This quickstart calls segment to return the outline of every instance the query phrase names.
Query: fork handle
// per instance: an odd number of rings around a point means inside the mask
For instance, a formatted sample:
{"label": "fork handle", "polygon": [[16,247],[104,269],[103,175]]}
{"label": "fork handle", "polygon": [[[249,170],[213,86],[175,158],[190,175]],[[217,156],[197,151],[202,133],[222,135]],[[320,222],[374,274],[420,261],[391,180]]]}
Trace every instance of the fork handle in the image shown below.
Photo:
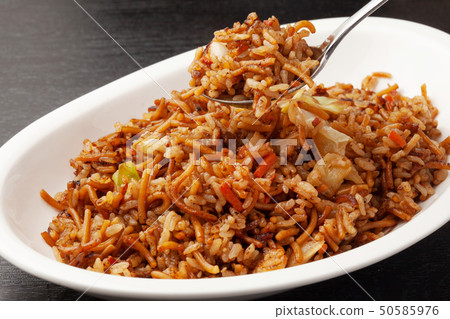
{"label": "fork handle", "polygon": [[[323,57],[319,67],[324,66],[328,59],[335,49],[348,33],[358,24],[365,18],[371,14],[379,8],[389,0],[372,0],[350,17],[343,22],[321,45],[320,48],[323,53]],[[315,72],[318,73],[319,69]]]}

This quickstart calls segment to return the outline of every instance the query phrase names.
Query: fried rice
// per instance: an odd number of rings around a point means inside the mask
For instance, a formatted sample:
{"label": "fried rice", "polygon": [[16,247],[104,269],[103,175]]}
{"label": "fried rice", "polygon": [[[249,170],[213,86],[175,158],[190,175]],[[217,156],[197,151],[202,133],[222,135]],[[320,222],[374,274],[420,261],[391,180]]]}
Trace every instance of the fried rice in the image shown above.
{"label": "fried rice", "polygon": [[278,19],[274,16],[264,21],[259,20],[257,15],[253,11],[243,23],[236,22],[233,27],[216,31],[212,40],[205,48],[201,47],[197,49],[194,60],[189,68],[192,78],[190,84],[197,95],[203,93],[214,98],[226,96],[234,100],[252,99],[256,116],[260,116],[270,105],[270,99],[278,97],[290,88],[304,83],[311,87],[315,84],[310,77],[311,70],[318,66],[319,62],[314,59],[314,49],[309,47],[304,39],[315,32],[315,27],[311,22],[304,20],[285,27],[280,26]]}
{"label": "fried rice", "polygon": [[[446,179],[449,166],[445,161],[450,150],[450,138],[437,142],[440,137],[436,118],[438,111],[432,104],[423,85],[420,95],[410,98],[401,95],[396,84],[379,91],[375,90],[377,79],[390,74],[377,72],[365,78],[360,89],[348,84],[338,83],[330,87],[314,84],[294,94],[278,96],[263,112],[219,104],[202,96],[203,90],[218,90],[207,86],[197,91],[198,86],[179,92],[173,91],[171,99],[159,98],[141,117],[123,124],[117,123],[114,132],[96,141],[85,140],[81,153],[69,162],[74,170],[74,179],[68,182],[66,190],[51,196],[43,189],[41,197],[59,212],[42,236],[60,262],[97,272],[133,277],[190,279],[195,278],[236,276],[291,267],[339,254],[382,237],[400,222],[407,222],[422,209],[419,204],[434,194],[434,187]],[[228,93],[233,95],[245,93],[235,89],[222,79]],[[238,45],[244,39],[232,37],[227,44]],[[273,23],[261,23],[269,27],[280,28],[277,20],[272,18]],[[227,37],[227,32],[215,35]],[[292,33],[288,27],[283,32]]]}

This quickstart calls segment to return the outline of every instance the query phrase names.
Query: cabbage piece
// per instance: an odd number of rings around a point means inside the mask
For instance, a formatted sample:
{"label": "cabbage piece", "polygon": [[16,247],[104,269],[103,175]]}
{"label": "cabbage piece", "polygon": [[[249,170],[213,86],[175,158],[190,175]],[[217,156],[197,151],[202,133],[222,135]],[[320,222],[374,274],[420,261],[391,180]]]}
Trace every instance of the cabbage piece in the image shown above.
{"label": "cabbage piece", "polygon": [[306,124],[310,130],[314,128],[314,125],[312,123],[315,119],[317,116],[314,114],[308,111],[301,109],[300,110],[302,111]]}
{"label": "cabbage piece", "polygon": [[112,178],[115,184],[120,187],[122,183],[123,179],[123,177],[126,177],[130,182],[131,180],[132,179],[136,179],[134,180],[139,181],[140,179],[139,175],[133,162],[125,162],[121,164],[120,163],[118,170],[113,174]]}
{"label": "cabbage piece", "polygon": [[[327,125],[320,129],[314,137],[314,142],[319,152],[322,156],[328,153],[336,153],[344,155],[347,143],[353,140],[348,136]],[[290,121],[297,126],[302,126],[311,131],[314,127],[312,123],[316,117],[313,113],[303,110],[298,107],[296,103],[290,102],[288,109],[288,116]]]}
{"label": "cabbage piece", "polygon": [[[300,101],[303,103],[307,104],[312,107],[320,109],[327,112],[335,114],[339,114],[348,107],[351,103],[348,101],[344,101],[324,96],[312,96],[304,94],[306,87],[303,88],[296,92],[296,94],[292,97],[292,101]],[[280,107],[283,113],[287,113],[289,104],[291,104],[288,102],[280,104]]]}
{"label": "cabbage piece", "polygon": [[319,194],[322,194],[328,197],[332,197],[342,184],[345,178],[349,175],[352,170],[352,163],[348,158],[340,154],[334,153],[328,153],[319,161],[315,165],[312,171],[307,175],[307,181],[314,186],[322,188]]}
{"label": "cabbage piece", "polygon": [[300,98],[306,90],[306,86],[304,86],[295,93],[292,99],[295,100]]}
{"label": "cabbage piece", "polygon": [[281,108],[281,112],[286,114],[287,113],[288,113],[289,106],[293,103],[290,102],[293,101],[299,100],[299,99],[306,90],[306,87],[304,87],[302,88],[296,92],[290,101],[280,103],[279,106]]}
{"label": "cabbage piece", "polygon": [[169,142],[169,137],[167,136],[163,136],[162,139],[159,135],[155,135],[153,134],[149,136],[139,140],[134,146],[134,147],[137,152],[141,151],[145,154],[155,155],[156,152],[159,152],[164,153],[166,149],[166,146]]}
{"label": "cabbage piece", "polygon": [[225,43],[215,41],[211,41],[208,47],[208,51],[210,55],[210,57],[214,56],[215,57],[220,61],[225,55],[229,54],[229,51]]}
{"label": "cabbage piece", "polygon": [[302,126],[306,128],[312,128],[312,124],[311,123],[311,127],[306,123],[304,110],[300,109],[297,104],[293,101],[292,100],[289,104],[288,111],[288,115],[289,119],[292,123],[298,127],[298,126]]}
{"label": "cabbage piece", "polygon": [[286,114],[287,112],[288,114],[288,109],[290,105],[290,102],[285,102],[279,105],[280,109],[281,107],[281,112]]}
{"label": "cabbage piece", "polygon": [[325,243],[325,241],[324,240],[318,241],[312,238],[305,242],[301,248],[303,256],[303,259],[302,263],[306,263],[307,262],[320,250]]}
{"label": "cabbage piece", "polygon": [[363,184],[364,182],[363,180],[360,176],[358,172],[354,166],[355,165],[352,165],[352,169],[350,173],[349,173],[345,179],[354,182],[356,184]]}
{"label": "cabbage piece", "polygon": [[314,142],[320,153],[322,155],[329,153],[336,153],[344,155],[347,143],[352,140],[348,135],[344,134],[329,126],[325,125],[322,129],[321,128],[314,137]]}
{"label": "cabbage piece", "polygon": [[324,111],[329,112],[335,114],[340,114],[348,105],[349,107],[349,102],[345,101],[338,100],[336,99],[323,96],[314,96],[302,95],[299,99],[304,103],[308,104],[311,106],[319,108],[323,110]]}

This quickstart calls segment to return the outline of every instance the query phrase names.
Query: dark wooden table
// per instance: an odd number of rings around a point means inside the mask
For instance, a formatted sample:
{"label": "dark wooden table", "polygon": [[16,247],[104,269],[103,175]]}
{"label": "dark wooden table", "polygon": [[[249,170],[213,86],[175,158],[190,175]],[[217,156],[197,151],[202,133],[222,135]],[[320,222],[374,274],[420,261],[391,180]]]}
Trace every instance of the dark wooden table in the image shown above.
{"label": "dark wooden table", "polygon": [[[0,5],[0,146],[33,121],[71,100],[138,69],[133,61],[71,0],[1,0]],[[297,0],[255,1],[248,0],[232,1],[182,1],[79,0],[80,4],[142,65],[146,66],[177,54],[207,43],[212,36],[212,31],[231,25],[235,21],[243,21],[249,12],[256,11],[262,19],[274,15],[283,23],[300,20],[344,16],[351,15],[367,1],[350,0],[338,1],[332,0],[320,1]],[[450,276],[448,269],[450,258],[448,241],[450,229],[449,223],[435,233],[408,249],[390,258],[352,274],[355,279],[377,300],[449,300]],[[78,292],[42,280],[24,272],[0,258],[0,300],[75,300],[79,296]],[[450,0],[391,0],[375,15],[411,20],[437,28],[449,33]],[[368,300],[367,295],[346,275],[334,279],[293,290],[266,298],[268,300]],[[98,300],[93,297],[86,295],[81,300]]]}

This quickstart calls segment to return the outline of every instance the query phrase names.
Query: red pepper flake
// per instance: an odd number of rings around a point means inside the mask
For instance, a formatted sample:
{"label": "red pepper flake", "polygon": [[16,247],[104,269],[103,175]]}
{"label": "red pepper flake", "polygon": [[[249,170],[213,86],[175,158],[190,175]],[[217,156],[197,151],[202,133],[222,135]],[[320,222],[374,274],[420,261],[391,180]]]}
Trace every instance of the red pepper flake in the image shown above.
{"label": "red pepper flake", "polygon": [[389,138],[402,148],[407,144],[403,137],[396,132],[397,131],[392,130],[389,134]]}
{"label": "red pepper flake", "polygon": [[205,56],[203,56],[200,60],[201,62],[208,66],[210,66],[212,63],[212,61],[208,58]]}
{"label": "red pepper flake", "polygon": [[107,260],[110,264],[111,266],[115,264],[116,262],[117,264],[117,260],[111,256],[108,256]]}
{"label": "red pepper flake", "polygon": [[358,206],[358,203],[354,195],[350,194],[343,194],[336,196],[335,201],[335,202],[339,204],[340,203],[349,203],[354,207]]}
{"label": "red pepper flake", "polygon": [[269,19],[268,20],[264,20],[264,24],[267,26],[269,26],[269,27],[273,25],[274,21],[275,20]]}
{"label": "red pepper flake", "polygon": [[255,177],[260,178],[265,175],[270,168],[274,165],[277,159],[277,157],[275,153],[271,152],[263,158],[263,161],[258,167],[255,171],[254,174]]}
{"label": "red pepper flake", "polygon": [[320,118],[316,117],[312,122],[312,125],[315,127],[320,124],[321,121]]}

